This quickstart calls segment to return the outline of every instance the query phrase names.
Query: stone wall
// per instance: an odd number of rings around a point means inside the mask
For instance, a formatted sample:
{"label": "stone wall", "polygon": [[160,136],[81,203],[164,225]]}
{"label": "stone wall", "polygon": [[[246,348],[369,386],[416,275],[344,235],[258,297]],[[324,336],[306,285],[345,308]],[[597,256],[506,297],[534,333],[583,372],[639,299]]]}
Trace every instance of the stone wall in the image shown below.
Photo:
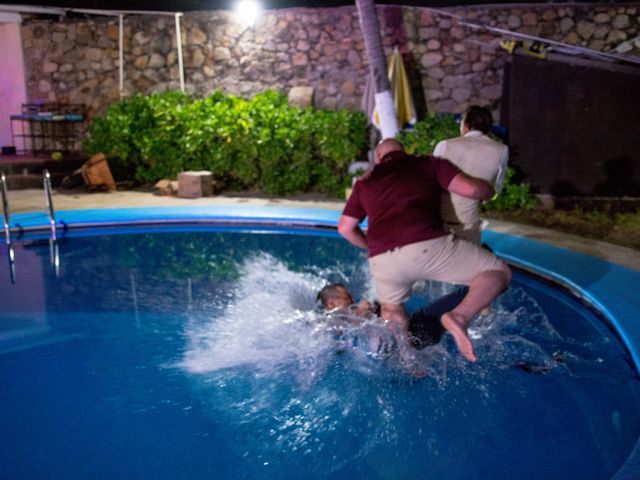
{"label": "stone wall", "polygon": [[[384,45],[389,54],[396,45],[404,56],[418,111],[459,112],[472,103],[489,106],[497,114],[500,105],[503,68],[509,54],[500,47],[501,35],[463,25],[460,19],[560,41],[601,51],[610,51],[624,41],[640,36],[640,5],[547,5],[467,7],[437,11],[419,7],[378,6]],[[367,72],[364,46],[355,7],[309,9],[301,8],[267,11],[254,27],[243,29],[234,13],[225,11],[190,12],[181,17],[186,90],[197,95],[205,95],[215,89],[246,97],[269,88],[288,92],[293,86],[312,86],[315,93],[315,105],[319,107],[359,109]],[[99,113],[119,97],[118,78],[118,17],[47,19],[26,18],[22,28],[29,100],[84,103],[92,114]],[[180,89],[174,18],[169,16],[126,16],[125,21],[125,95]]]}

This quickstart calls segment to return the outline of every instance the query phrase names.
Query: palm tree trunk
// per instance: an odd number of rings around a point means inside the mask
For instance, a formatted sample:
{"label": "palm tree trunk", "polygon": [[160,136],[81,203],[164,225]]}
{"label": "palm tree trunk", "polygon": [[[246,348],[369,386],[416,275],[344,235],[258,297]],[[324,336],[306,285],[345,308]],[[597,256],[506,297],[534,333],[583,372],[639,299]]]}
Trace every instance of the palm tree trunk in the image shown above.
{"label": "palm tree trunk", "polygon": [[360,23],[365,45],[369,66],[370,75],[373,80],[375,92],[375,105],[379,116],[382,139],[395,137],[399,131],[397,118],[391,93],[384,50],[381,39],[379,24],[374,0],[356,0]]}

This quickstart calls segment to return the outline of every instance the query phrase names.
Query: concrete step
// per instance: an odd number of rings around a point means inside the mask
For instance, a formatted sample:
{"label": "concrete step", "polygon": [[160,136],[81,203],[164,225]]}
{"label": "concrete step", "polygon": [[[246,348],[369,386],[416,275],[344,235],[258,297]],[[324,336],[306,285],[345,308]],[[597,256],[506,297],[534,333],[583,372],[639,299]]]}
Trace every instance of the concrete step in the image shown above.
{"label": "concrete step", "polygon": [[52,160],[48,157],[28,157],[19,155],[7,156],[0,156],[0,170],[6,174],[20,174],[41,173],[45,168],[51,172],[72,172],[81,167],[88,158],[85,156],[71,156],[58,160]]}
{"label": "concrete step", "polygon": [[6,175],[7,183],[7,188],[10,190],[31,189],[38,188],[43,189],[43,179],[42,175],[25,173],[26,174],[12,174]]}
{"label": "concrete step", "polygon": [[[7,188],[10,190],[33,189],[43,189],[43,177],[42,173],[23,173],[19,174],[13,174],[5,175],[7,180]],[[63,178],[70,174],[65,172],[50,172],[52,187],[58,187],[62,182]]]}
{"label": "concrete step", "polygon": [[47,157],[29,157],[20,155],[8,156],[0,156],[0,172],[5,173],[7,180],[7,185],[10,190],[15,190],[37,188],[43,188],[43,170],[48,170],[51,176],[51,182],[53,187],[59,187],[65,177],[69,176],[83,165],[88,158],[84,156],[78,156],[68,157],[58,160],[52,160]]}

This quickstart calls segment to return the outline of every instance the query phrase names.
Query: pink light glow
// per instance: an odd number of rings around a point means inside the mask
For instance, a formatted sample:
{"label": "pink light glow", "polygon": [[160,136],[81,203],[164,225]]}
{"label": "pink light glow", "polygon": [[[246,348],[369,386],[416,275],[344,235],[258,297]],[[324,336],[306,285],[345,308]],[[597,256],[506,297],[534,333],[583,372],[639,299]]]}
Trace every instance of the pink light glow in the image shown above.
{"label": "pink light glow", "polygon": [[[0,16],[0,65],[3,65],[0,69],[0,146],[13,145],[10,128],[9,115],[20,113],[22,104],[26,102],[26,97],[24,65],[20,32],[20,24],[16,21],[5,22]],[[22,144],[17,146],[22,149]]]}

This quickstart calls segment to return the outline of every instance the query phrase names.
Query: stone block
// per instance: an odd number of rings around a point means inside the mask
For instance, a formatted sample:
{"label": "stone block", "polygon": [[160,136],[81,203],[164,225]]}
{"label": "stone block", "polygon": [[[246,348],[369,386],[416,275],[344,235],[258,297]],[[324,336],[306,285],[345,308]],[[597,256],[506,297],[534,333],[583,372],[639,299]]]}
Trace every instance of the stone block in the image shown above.
{"label": "stone block", "polygon": [[186,171],[178,174],[178,196],[185,198],[198,198],[204,196],[211,196],[213,193],[213,176],[211,172],[207,171]]}
{"label": "stone block", "polygon": [[158,195],[170,196],[175,193],[172,189],[172,180],[164,179],[159,181],[154,185],[154,189]]}
{"label": "stone block", "polygon": [[313,99],[314,91],[313,87],[303,86],[297,86],[292,88],[289,92],[288,96],[288,100],[289,106],[294,107],[298,107],[305,108],[313,106]]}

